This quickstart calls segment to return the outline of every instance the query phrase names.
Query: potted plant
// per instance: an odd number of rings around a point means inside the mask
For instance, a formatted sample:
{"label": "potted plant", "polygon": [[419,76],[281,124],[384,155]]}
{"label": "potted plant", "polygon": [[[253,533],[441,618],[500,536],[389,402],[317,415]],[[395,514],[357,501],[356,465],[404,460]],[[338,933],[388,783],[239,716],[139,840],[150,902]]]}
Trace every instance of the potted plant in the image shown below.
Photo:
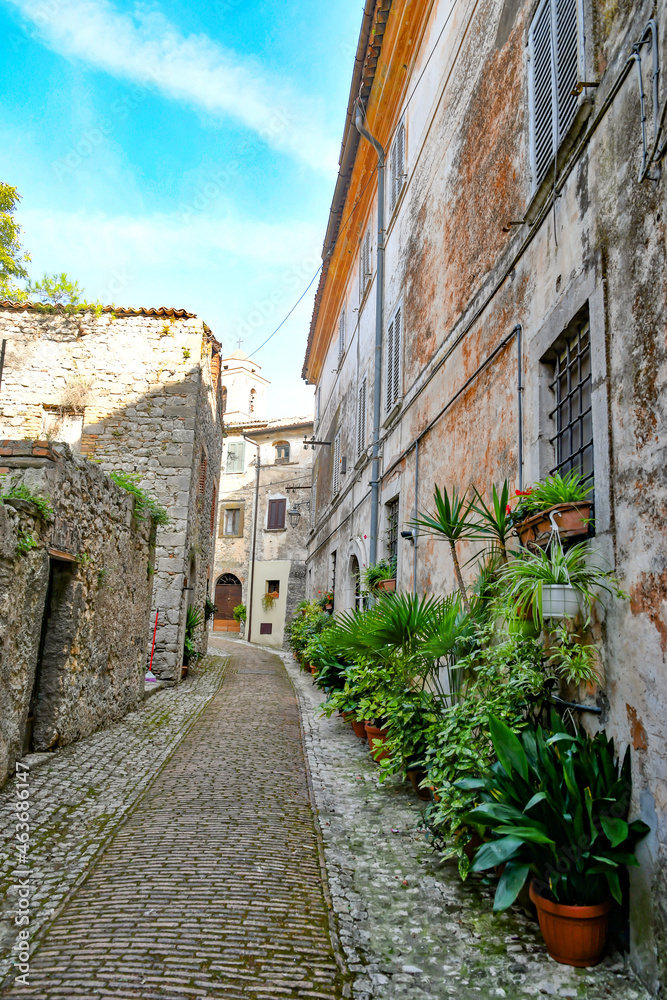
{"label": "potted plant", "polygon": [[232,612],[233,619],[238,622],[240,631],[244,630],[247,617],[247,610],[245,604],[240,604],[235,606]]}
{"label": "potted plant", "polygon": [[395,591],[396,583],[396,559],[384,559],[375,564],[367,566],[363,572],[363,581],[366,589],[373,594],[384,591]]}
{"label": "potted plant", "polygon": [[184,642],[183,663],[183,674],[187,673],[190,661],[196,661],[200,655],[197,650],[196,645],[196,634],[204,623],[205,619],[204,612],[191,605],[187,607],[186,618],[186,622]]}
{"label": "potted plant", "polygon": [[581,967],[598,964],[604,951],[612,899],[622,903],[620,873],[624,866],[638,866],[634,852],[637,842],[650,831],[642,820],[627,821],[632,789],[629,747],[619,768],[613,742],[602,732],[593,736],[569,734],[554,714],[551,733],[526,730],[519,737],[497,718],[490,718],[490,730],[497,761],[479,782],[483,802],[468,814],[467,821],[486,828],[491,839],[478,850],[471,870],[479,872],[505,865],[496,888],[494,911],[504,911],[514,902],[528,878],[532,877],[530,892],[549,954],[558,962]]}
{"label": "potted plant", "polygon": [[537,483],[525,491],[515,491],[520,500],[512,512],[512,518],[522,546],[530,542],[543,547],[548,545],[554,534],[555,526],[561,539],[571,539],[588,535],[591,522],[593,484],[585,480],[573,470],[563,475],[556,473]]}
{"label": "potted plant", "polygon": [[206,596],[204,611],[204,617],[206,622],[208,622],[218,610],[215,604],[211,600],[209,595]]}
{"label": "potted plant", "polygon": [[588,544],[583,542],[575,544],[565,552],[559,543],[553,544],[548,552],[540,549],[534,552],[523,550],[501,570],[501,580],[506,586],[507,597],[518,615],[525,617],[532,615],[535,624],[541,628],[545,620],[553,619],[574,618],[582,610],[590,611],[592,602],[597,599],[596,589],[601,589],[620,597],[625,596],[612,573],[590,562]]}
{"label": "potted plant", "polygon": [[279,593],[274,591],[267,591],[262,598],[262,604],[263,610],[267,612],[271,610],[274,606],[279,597]]}

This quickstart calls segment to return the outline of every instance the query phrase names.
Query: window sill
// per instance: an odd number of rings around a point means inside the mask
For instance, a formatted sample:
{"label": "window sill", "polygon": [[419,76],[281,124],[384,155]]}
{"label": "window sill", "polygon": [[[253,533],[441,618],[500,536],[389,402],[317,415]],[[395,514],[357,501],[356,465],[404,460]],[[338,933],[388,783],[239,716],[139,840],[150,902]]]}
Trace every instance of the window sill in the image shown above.
{"label": "window sill", "polygon": [[389,411],[382,425],[385,429],[390,427],[395,421],[402,409],[403,399],[401,396],[393,405]]}
{"label": "window sill", "polygon": [[285,526],[280,528],[265,528],[264,530],[268,532],[277,533],[284,532],[287,530]]}
{"label": "window sill", "polygon": [[[577,139],[584,128],[585,124],[593,109],[593,102],[591,98],[585,97],[581,101],[572,124],[562,140],[557,153],[557,177],[560,175],[569,158]],[[554,183],[554,173],[552,165],[538,187],[533,193],[528,203],[524,216],[524,222],[532,227],[553,189]]]}

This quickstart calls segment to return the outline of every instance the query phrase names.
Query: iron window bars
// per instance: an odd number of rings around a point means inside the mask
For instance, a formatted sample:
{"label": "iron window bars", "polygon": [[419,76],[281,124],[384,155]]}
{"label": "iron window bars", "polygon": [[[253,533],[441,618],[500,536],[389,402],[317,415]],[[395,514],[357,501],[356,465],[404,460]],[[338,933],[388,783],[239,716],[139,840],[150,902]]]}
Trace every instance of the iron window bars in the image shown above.
{"label": "iron window bars", "polygon": [[554,380],[549,384],[554,394],[556,405],[549,415],[554,421],[556,434],[550,439],[554,449],[556,464],[551,471],[565,474],[573,470],[586,479],[592,479],[594,470],[592,405],[591,401],[592,387],[590,341],[590,325],[587,320],[578,324],[575,332],[567,336],[563,346],[557,350],[554,366]]}

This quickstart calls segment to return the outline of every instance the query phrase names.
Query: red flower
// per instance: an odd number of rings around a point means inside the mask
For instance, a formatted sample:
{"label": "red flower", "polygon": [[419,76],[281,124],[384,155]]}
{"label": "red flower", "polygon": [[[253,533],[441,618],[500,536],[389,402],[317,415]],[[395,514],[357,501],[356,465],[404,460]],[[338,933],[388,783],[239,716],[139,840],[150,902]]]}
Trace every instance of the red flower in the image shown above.
{"label": "red flower", "polygon": [[506,513],[509,514],[511,513],[511,507],[509,503],[506,506]]}

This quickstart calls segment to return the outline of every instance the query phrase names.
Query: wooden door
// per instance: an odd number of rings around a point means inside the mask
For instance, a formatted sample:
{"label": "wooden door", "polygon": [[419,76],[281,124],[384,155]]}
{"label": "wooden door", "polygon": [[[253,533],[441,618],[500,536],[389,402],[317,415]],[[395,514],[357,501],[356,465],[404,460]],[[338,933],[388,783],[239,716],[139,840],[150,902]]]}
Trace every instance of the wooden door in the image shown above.
{"label": "wooden door", "polygon": [[216,582],[215,599],[216,611],[214,617],[214,631],[239,631],[239,623],[234,620],[233,615],[234,608],[242,603],[242,586],[239,580],[231,574],[225,574]]}

